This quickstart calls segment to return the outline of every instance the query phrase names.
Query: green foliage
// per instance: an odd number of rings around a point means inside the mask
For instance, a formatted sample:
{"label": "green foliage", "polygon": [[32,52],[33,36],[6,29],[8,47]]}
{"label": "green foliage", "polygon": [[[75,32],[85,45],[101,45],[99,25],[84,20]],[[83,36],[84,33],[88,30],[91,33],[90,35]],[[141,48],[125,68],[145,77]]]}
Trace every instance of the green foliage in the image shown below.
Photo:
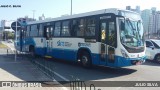
{"label": "green foliage", "polygon": [[14,32],[6,31],[4,32],[3,32],[6,36],[7,39],[14,39]]}

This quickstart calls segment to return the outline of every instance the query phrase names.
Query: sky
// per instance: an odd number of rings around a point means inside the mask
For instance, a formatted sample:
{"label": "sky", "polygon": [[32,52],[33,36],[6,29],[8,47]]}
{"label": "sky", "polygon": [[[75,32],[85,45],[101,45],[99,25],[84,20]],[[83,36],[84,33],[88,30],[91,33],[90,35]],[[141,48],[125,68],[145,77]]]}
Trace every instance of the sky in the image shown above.
{"label": "sky", "polygon": [[[0,6],[5,5],[21,5],[21,7],[14,8],[8,7],[9,8],[0,7],[0,20],[15,20],[16,18],[28,16],[28,17],[33,18],[33,10],[35,10],[34,17],[36,19],[43,14],[44,14],[45,17],[52,17],[50,18],[58,17],[62,15],[70,14],[71,6],[71,0],[0,0]],[[141,10],[147,9],[151,9],[151,7],[156,7],[158,11],[159,9],[160,11],[160,0],[72,0],[73,8],[73,14],[83,13],[85,12],[97,10],[109,8],[120,8],[125,9],[126,6],[130,6],[134,9],[137,5],[140,6]]]}

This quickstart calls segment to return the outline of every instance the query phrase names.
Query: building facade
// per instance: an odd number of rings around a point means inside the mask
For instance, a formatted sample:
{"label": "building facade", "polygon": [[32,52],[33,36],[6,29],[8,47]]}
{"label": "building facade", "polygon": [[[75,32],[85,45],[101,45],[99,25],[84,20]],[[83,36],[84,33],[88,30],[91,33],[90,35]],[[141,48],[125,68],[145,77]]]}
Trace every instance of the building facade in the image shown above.
{"label": "building facade", "polygon": [[149,33],[150,19],[151,14],[151,10],[147,9],[146,9],[142,11],[141,10],[141,15],[143,22],[144,31],[144,35],[147,36]]}
{"label": "building facade", "polygon": [[136,8],[134,9],[131,8],[131,6],[126,6],[126,10],[130,10],[136,12],[140,14],[141,13],[140,9],[140,6],[136,6]]}
{"label": "building facade", "polygon": [[146,9],[142,11],[141,12],[141,16],[143,21],[144,29],[144,33],[145,37],[150,38],[159,38],[160,40],[160,11],[156,11],[156,9],[157,8],[153,7],[149,10],[150,9]]}

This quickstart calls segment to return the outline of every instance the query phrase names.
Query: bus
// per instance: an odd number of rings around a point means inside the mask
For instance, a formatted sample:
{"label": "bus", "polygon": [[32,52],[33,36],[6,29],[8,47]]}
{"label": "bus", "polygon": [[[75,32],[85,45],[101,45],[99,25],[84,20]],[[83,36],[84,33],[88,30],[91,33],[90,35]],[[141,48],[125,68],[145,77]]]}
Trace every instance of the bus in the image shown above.
{"label": "bus", "polygon": [[59,17],[55,18],[36,21],[28,22],[25,30],[18,31],[18,37],[19,42],[17,42],[17,49],[24,52],[29,52],[33,55],[47,56],[69,61],[74,62],[79,62],[85,67],[89,67],[93,65],[112,67],[122,67],[134,65],[138,65],[144,63],[146,58],[145,53],[146,47],[145,49],[144,39],[143,28],[141,16],[137,13],[132,11],[113,8],[109,9],[106,9],[95,11],[79,14],[64,16]]}

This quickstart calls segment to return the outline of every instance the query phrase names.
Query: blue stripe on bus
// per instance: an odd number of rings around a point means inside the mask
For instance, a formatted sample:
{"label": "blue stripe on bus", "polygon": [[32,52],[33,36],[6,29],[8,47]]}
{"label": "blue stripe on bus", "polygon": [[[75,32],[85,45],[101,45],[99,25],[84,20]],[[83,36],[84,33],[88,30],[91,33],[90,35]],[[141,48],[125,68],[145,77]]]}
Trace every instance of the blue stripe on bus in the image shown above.
{"label": "blue stripe on bus", "polygon": [[43,48],[37,48],[36,46],[35,51],[35,53],[39,55],[44,56],[45,54],[45,50],[47,49]]}
{"label": "blue stripe on bus", "polygon": [[[126,58],[119,56],[115,56],[115,62],[112,62],[114,63],[108,61],[107,59],[106,62],[100,60],[100,54],[96,54],[92,53],[92,64],[95,65],[102,65],[112,67],[120,67],[129,66],[133,65],[131,63],[132,60],[145,60],[145,57],[139,58],[129,59],[131,58]],[[77,62],[76,56],[77,54],[77,50],[63,49],[52,49],[51,52],[50,51],[47,55],[60,59],[68,60]],[[36,53],[39,55],[45,56],[47,51],[46,52],[47,48],[36,48]]]}
{"label": "blue stripe on bus", "polygon": [[59,58],[60,59],[64,59],[74,61],[76,61],[76,55],[77,51],[73,50],[65,49],[66,50],[62,49],[52,49],[52,53],[51,51],[53,57]]}

